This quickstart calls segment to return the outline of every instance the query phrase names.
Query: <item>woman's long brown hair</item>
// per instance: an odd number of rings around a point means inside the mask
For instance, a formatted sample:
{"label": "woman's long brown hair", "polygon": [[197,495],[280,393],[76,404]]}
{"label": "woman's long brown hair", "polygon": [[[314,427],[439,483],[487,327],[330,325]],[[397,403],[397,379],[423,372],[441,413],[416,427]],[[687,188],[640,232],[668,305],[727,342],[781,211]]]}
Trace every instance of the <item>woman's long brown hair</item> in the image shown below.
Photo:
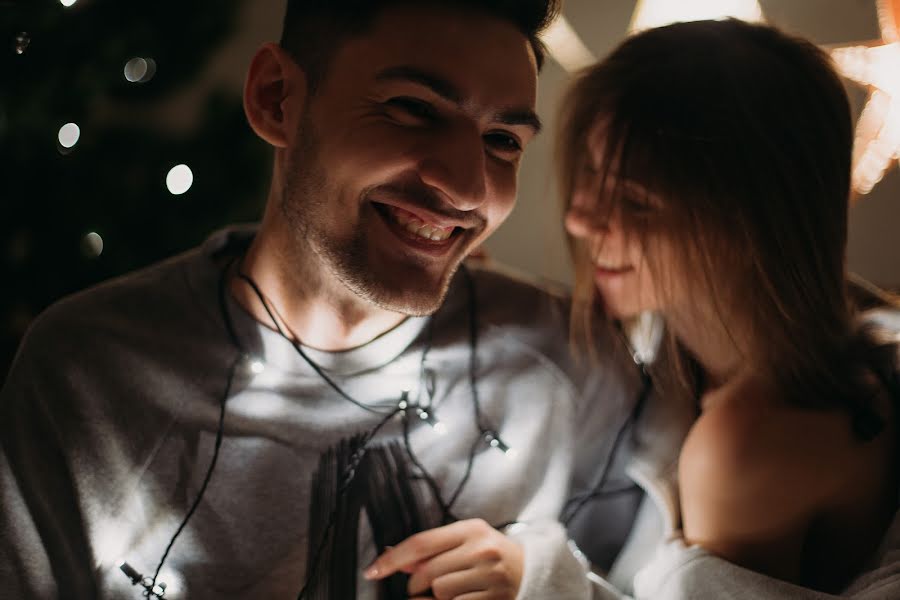
{"label": "woman's long brown hair", "polygon": [[[742,346],[750,365],[773,377],[791,403],[812,407],[847,406],[855,415],[865,402],[854,363],[867,364],[871,340],[860,332],[848,294],[845,255],[853,125],[846,93],[826,54],[812,44],[769,27],[732,20],[685,23],[650,30],[627,39],[604,60],[580,74],[564,101],[557,152],[561,197],[568,208],[579,174],[599,142],[604,200],[620,208],[626,232],[648,243],[664,238],[678,255],[678,274],[649,265],[654,280],[670,291],[676,283],[696,292],[698,305],[715,310],[728,329],[751,334]],[[577,275],[571,331],[582,338],[594,327],[598,310],[590,256],[584,243],[569,238]],[[662,200],[662,207],[649,217],[643,212],[629,212],[623,181],[635,181]]]}

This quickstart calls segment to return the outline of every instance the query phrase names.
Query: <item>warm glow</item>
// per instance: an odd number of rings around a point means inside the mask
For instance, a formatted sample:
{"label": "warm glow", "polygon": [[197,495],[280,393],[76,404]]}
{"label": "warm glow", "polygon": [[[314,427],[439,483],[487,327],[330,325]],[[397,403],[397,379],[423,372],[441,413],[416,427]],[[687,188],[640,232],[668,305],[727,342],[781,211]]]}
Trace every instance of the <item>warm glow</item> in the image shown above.
{"label": "warm glow", "polygon": [[833,51],[831,55],[839,71],[846,77],[870,88],[870,96],[857,124],[854,147],[853,188],[860,194],[868,194],[881,179],[894,161],[900,159],[900,30],[900,0],[880,0],[877,6],[883,44],[840,48]]}
{"label": "warm glow", "polygon": [[723,19],[731,17],[751,22],[759,22],[763,20],[762,12],[757,0],[639,0],[633,16],[629,31],[634,32],[678,22]]}
{"label": "warm glow", "polygon": [[551,56],[568,72],[576,72],[596,62],[596,58],[584,43],[566,19],[561,14],[540,37],[546,46]]}

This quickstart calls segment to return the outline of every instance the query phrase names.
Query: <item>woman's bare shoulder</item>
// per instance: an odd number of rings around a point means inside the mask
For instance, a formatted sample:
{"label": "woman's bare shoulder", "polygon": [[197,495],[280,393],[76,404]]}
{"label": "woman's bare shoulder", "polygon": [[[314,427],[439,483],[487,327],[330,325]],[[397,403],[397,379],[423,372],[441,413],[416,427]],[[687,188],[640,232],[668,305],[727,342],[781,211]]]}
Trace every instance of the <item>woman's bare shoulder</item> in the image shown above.
{"label": "woman's bare shoulder", "polygon": [[776,392],[757,382],[750,382],[712,394],[682,447],[679,470],[685,538],[735,562],[766,572],[783,569],[789,572],[770,573],[790,579],[790,563],[799,561],[803,539],[812,521],[839,490],[854,460],[856,444],[847,414],[839,411],[811,411],[790,406],[779,399]]}

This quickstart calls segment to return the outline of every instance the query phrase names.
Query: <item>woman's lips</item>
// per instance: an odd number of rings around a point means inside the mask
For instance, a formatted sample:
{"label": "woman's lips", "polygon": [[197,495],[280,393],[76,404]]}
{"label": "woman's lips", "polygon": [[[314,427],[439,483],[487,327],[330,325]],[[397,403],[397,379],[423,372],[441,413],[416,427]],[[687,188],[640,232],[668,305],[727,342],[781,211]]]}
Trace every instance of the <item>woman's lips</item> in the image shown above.
{"label": "woman's lips", "polygon": [[633,267],[627,266],[619,267],[595,266],[595,276],[599,278],[605,278],[603,279],[618,277],[633,271]]}

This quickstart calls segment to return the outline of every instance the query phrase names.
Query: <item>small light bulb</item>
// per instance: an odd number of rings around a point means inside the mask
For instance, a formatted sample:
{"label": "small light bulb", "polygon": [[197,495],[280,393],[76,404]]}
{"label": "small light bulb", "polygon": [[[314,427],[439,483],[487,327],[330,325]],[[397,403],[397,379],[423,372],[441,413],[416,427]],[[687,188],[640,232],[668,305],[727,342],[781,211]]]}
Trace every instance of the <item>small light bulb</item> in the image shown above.
{"label": "small light bulb", "polygon": [[517,455],[516,451],[505,443],[499,436],[499,435],[492,431],[489,431],[484,433],[484,438],[492,448],[496,448],[502,451],[507,457],[513,458]]}
{"label": "small light bulb", "polygon": [[117,563],[118,568],[135,584],[142,580],[142,575],[135,570],[132,566],[123,559],[120,559]]}
{"label": "small light bulb", "polygon": [[447,430],[446,426],[436,418],[433,412],[421,407],[416,407],[417,414],[421,420],[427,423],[439,434],[443,435]]}
{"label": "small light bulb", "polygon": [[69,7],[73,6],[77,1],[78,0],[60,0],[60,2],[63,6],[68,8]]}

